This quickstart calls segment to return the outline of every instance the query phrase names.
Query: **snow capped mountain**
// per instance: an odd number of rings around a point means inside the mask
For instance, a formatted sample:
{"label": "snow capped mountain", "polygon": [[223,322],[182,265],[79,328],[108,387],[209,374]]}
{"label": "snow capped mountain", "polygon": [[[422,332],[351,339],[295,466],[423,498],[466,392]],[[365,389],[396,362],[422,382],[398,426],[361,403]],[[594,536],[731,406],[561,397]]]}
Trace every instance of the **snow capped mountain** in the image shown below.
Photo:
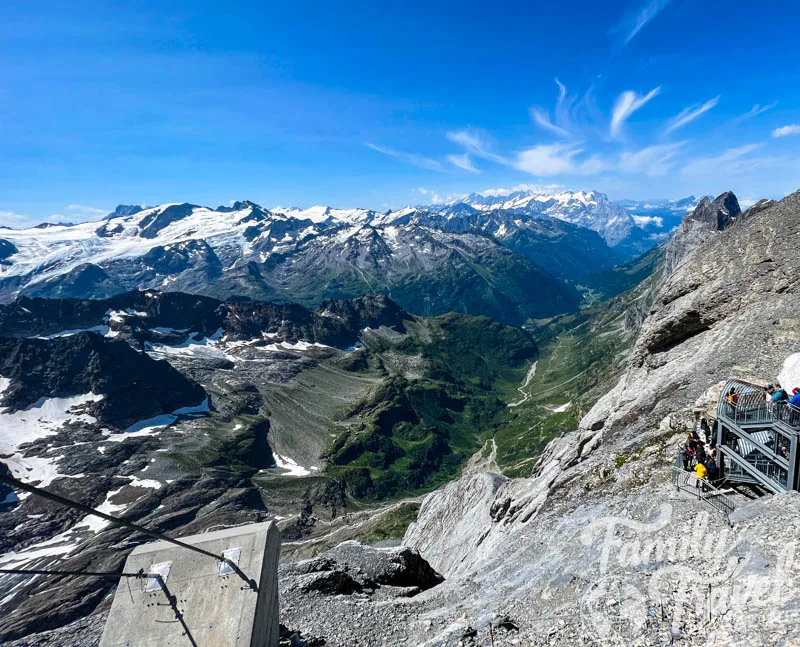
{"label": "snow capped mountain", "polygon": [[[573,226],[527,228],[524,242],[505,245],[496,217],[470,226],[413,207],[384,214],[362,209],[334,209],[326,207],[269,210],[247,201],[216,209],[185,203],[172,203],[151,207],[121,207],[101,221],[23,230],[4,230],[0,236],[0,301],[9,301],[18,296],[106,297],[129,290],[146,288],[222,296],[291,300],[315,307],[323,298],[340,298],[378,292],[390,294],[404,306],[422,314],[438,314],[452,310],[486,314],[500,320],[520,323],[531,317],[548,316],[571,309],[578,302],[575,289],[541,268],[551,264],[560,278],[585,274],[589,255],[605,257],[606,266],[618,260],[595,234]],[[498,226],[483,233],[492,222]]]}
{"label": "snow capped mountain", "polygon": [[557,193],[542,193],[531,190],[518,190],[505,195],[495,191],[487,193],[474,193],[459,201],[448,205],[439,210],[448,215],[462,204],[468,205],[480,211],[504,210],[531,217],[552,217],[598,232],[611,247],[615,247],[624,241],[635,227],[633,219],[625,209],[609,201],[606,195],[596,191],[561,192]]}
{"label": "snow capped mountain", "polygon": [[371,222],[375,216],[375,212],[365,209],[336,209],[326,206],[314,206],[308,209],[288,208],[276,207],[270,210],[274,214],[281,214],[287,217],[303,220],[309,220],[317,224],[324,223],[333,223],[337,222],[354,224],[361,222]]}
{"label": "snow capped mountain", "polygon": [[339,209],[326,206],[267,209],[247,200],[213,208],[186,203],[171,203],[154,206],[122,205],[99,222],[0,230],[0,303],[19,296],[106,297],[133,289],[179,290],[219,297],[244,296],[261,299],[289,299],[313,307],[325,298],[347,298],[380,291],[395,296],[402,306],[420,314],[437,314],[452,309],[490,315],[504,321],[520,322],[534,315],[553,315],[576,300],[575,292],[564,280],[586,285],[593,273],[642,253],[665,234],[663,211],[683,210],[685,200],[635,216],[597,191],[544,193],[528,190],[475,193],[451,204],[403,208],[382,213],[367,209]]}

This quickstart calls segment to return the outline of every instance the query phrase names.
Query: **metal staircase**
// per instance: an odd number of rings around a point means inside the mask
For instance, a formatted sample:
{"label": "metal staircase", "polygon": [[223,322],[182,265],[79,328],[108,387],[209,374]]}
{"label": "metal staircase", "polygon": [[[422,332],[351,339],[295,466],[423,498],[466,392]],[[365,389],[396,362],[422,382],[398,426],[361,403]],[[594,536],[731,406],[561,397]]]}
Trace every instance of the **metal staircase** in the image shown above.
{"label": "metal staircase", "polygon": [[[800,455],[800,410],[786,404],[777,405],[767,401],[765,391],[758,386],[739,380],[731,380],[726,385],[718,405],[716,428],[718,452],[718,465],[721,474],[730,481],[757,484],[775,493],[800,489],[800,471],[797,466]],[[729,403],[725,397],[734,388],[739,400],[735,404]]]}

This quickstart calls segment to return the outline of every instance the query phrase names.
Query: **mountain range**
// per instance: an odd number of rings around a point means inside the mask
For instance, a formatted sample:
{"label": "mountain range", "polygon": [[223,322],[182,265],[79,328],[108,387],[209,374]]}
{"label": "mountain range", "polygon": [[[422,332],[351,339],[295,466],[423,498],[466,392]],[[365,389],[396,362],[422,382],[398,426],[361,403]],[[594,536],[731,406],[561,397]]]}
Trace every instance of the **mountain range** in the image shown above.
{"label": "mountain range", "polygon": [[371,210],[316,207],[309,209],[264,208],[248,201],[213,208],[175,202],[154,207],[122,205],[102,221],[77,224],[45,224],[25,230],[0,230],[0,302],[7,302],[21,295],[53,297],[107,297],[134,289],[181,291],[218,297],[245,296],[265,300],[289,300],[314,308],[325,298],[351,298],[367,293],[385,293],[411,312],[429,317],[453,311],[482,314],[514,325],[576,309],[581,291],[598,271],[620,264],[654,245],[628,212],[597,192],[542,194],[520,191],[501,196],[473,194],[458,202],[377,213]]}

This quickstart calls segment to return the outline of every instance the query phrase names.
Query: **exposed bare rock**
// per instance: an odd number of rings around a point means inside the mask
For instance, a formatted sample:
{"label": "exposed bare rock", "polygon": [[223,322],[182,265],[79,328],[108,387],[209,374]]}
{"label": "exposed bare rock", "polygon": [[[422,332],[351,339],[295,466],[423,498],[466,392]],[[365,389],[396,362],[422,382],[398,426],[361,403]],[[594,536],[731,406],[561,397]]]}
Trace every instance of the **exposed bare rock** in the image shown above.
{"label": "exposed bare rock", "polygon": [[669,243],[666,252],[665,266],[667,275],[671,275],[684,259],[707,240],[713,238],[715,234],[729,227],[742,213],[736,197],[731,191],[722,194],[712,201],[707,197],[703,198],[693,212],[686,215]]}
{"label": "exposed bare rock", "polygon": [[666,279],[636,342],[630,368],[618,385],[598,402],[580,425],[587,429],[602,422],[608,428],[643,422],[643,417],[651,413],[658,419],[734,371],[776,376],[785,357],[800,348],[800,329],[797,318],[800,302],[795,278],[800,262],[796,252],[796,242],[800,233],[800,196],[798,192],[728,228],[688,255],[677,271]]}
{"label": "exposed bare rock", "polygon": [[492,520],[500,511],[491,509],[503,487],[511,481],[499,474],[481,473],[449,484],[439,492],[439,496],[426,498],[418,518],[425,520],[424,524],[412,523],[408,530],[404,544],[425,554],[428,561],[436,570],[446,575],[455,571],[462,562],[483,541],[483,536],[474,532],[475,527],[491,527]]}

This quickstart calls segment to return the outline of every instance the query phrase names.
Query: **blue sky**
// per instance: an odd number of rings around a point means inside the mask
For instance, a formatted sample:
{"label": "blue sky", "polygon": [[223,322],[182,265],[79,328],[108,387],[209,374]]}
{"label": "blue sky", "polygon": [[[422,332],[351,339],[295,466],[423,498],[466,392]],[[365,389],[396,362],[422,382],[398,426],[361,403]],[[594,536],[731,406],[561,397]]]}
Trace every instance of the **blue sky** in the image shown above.
{"label": "blue sky", "polygon": [[628,2],[399,2],[361,3],[146,1],[63,2],[32,0],[0,4],[0,222],[14,225],[39,220],[95,218],[121,203],[184,201],[213,205],[249,198],[267,206],[327,204],[381,209],[440,200],[472,191],[525,184],[605,191],[612,198],[678,197],[733,189],[742,198],[778,197],[800,188],[800,5],[779,0],[632,0]]}

